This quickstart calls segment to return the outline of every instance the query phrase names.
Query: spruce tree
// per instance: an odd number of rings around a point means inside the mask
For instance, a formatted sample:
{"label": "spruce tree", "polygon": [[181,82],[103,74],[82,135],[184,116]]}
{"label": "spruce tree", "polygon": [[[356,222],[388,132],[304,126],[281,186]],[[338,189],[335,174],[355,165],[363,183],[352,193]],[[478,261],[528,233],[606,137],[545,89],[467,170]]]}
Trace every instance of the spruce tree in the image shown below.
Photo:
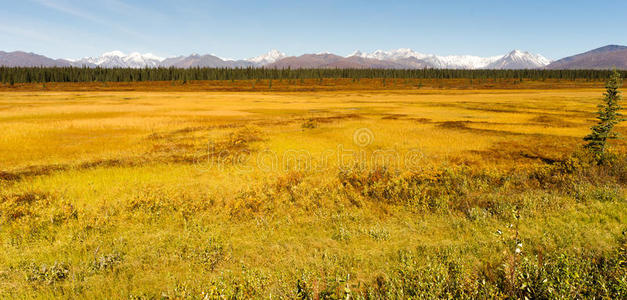
{"label": "spruce tree", "polygon": [[606,85],[606,91],[602,103],[598,105],[597,117],[598,121],[597,124],[591,127],[592,132],[583,139],[588,142],[586,146],[597,158],[599,162],[602,162],[604,157],[608,140],[618,138],[618,134],[612,130],[620,122],[624,121],[623,116],[620,112],[622,108],[620,104],[621,97],[621,93],[619,90],[622,82],[620,74],[615,70]]}

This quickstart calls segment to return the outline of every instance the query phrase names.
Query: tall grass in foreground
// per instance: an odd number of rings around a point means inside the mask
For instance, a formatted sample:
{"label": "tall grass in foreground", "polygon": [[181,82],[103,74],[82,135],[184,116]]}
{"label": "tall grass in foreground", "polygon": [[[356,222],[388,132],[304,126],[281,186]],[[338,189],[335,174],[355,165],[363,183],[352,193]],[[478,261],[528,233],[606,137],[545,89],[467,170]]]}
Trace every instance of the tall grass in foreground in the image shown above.
{"label": "tall grass in foreground", "polygon": [[[36,183],[20,191],[15,189],[2,190],[0,202],[4,254],[1,258],[3,282],[2,289],[5,296],[32,295],[99,297],[171,298],[239,298],[280,296],[303,298],[403,298],[407,297],[466,298],[484,297],[553,298],[624,297],[627,286],[624,185],[627,180],[627,165],[623,156],[617,156],[611,163],[601,166],[583,152],[556,164],[513,172],[481,171],[460,167],[436,169],[428,173],[410,173],[384,169],[365,170],[357,168],[338,172],[335,176],[292,172],[238,191],[231,196],[205,190],[200,187],[147,186],[130,188],[119,199],[80,207],[65,200],[62,193],[38,190]],[[82,176],[76,173],[74,183]]]}

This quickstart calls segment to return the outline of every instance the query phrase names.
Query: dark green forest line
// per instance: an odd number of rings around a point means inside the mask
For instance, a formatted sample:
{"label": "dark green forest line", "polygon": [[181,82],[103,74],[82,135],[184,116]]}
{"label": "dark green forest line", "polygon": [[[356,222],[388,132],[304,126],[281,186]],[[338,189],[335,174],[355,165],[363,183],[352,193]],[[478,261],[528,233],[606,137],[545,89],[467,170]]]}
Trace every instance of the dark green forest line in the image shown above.
{"label": "dark green forest line", "polygon": [[[608,70],[470,70],[448,69],[337,69],[277,69],[255,68],[191,68],[187,69],[173,68],[147,68],[141,69],[119,68],[34,67],[0,67],[0,82],[5,84],[24,83],[69,82],[122,82],[155,81],[217,80],[298,79],[341,78],[357,79],[364,78],[451,79],[467,78],[474,79],[515,79],[544,80],[549,79],[572,80],[582,79],[595,81],[607,79],[612,71]],[[621,71],[623,78],[627,75],[627,71]]]}

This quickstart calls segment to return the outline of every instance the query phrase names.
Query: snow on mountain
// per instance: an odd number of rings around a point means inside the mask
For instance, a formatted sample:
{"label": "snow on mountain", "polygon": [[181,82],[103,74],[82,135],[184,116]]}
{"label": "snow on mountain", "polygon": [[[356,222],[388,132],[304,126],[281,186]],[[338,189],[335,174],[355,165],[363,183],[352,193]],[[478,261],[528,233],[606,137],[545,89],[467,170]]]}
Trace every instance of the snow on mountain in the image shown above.
{"label": "snow on mountain", "polygon": [[327,52],[316,54],[299,56],[297,61],[278,50],[272,50],[264,54],[244,60],[236,60],[226,59],[213,55],[203,55],[193,54],[189,56],[162,58],[149,53],[143,54],[136,52],[126,54],[120,51],[107,52],[97,57],[89,57],[77,60],[63,60],[64,63],[79,66],[113,68],[180,67],[180,68],[199,67],[234,68],[258,67],[267,66],[271,67],[284,66],[311,66],[315,65],[320,67],[399,68],[413,69],[420,68],[463,69],[519,69],[542,68],[552,62],[541,55],[515,50],[502,56],[483,57],[467,55],[458,55],[442,56],[421,53],[407,48],[386,51],[380,49],[370,53],[364,53],[356,51],[346,57],[337,56]]}
{"label": "snow on mountain", "polygon": [[363,56],[364,54],[359,50],[355,50],[355,51],[347,56],[346,55],[347,59],[349,57],[365,57]]}
{"label": "snow on mountain", "polygon": [[498,69],[529,68],[538,68],[543,67],[549,64],[549,60],[540,55],[515,50],[506,55],[487,57],[483,57],[467,55],[459,55],[441,56],[430,54],[423,54],[407,48],[386,51],[382,50],[377,50],[371,53],[363,53],[360,51],[356,51],[349,56],[357,56],[367,58],[397,62],[410,58],[415,58],[427,66],[433,68],[464,69],[485,69],[483,68]]}
{"label": "snow on mountain", "polygon": [[77,66],[86,65],[92,65],[107,68],[135,68],[156,67],[160,66],[160,63],[165,59],[150,53],[144,54],[134,52],[128,55],[120,51],[113,51],[105,53],[98,57],[89,57],[78,60],[72,61],[72,64]]}
{"label": "snow on mountain", "polygon": [[233,60],[225,59],[218,57],[214,55],[205,55],[193,54],[189,56],[181,56],[172,58],[168,58],[162,61],[159,65],[161,67],[189,68],[196,67],[219,68],[244,68],[254,66],[254,63],[248,61],[240,60]]}
{"label": "snow on mountain", "polygon": [[401,49],[385,51],[383,50],[377,50],[371,53],[363,53],[357,51],[351,55],[358,55],[362,57],[371,58],[381,60],[398,61],[403,59],[412,58],[423,61],[427,65],[433,68],[471,69],[477,69],[482,68],[501,58],[503,56],[489,57],[485,58],[476,56],[465,55],[439,56],[431,54],[425,54],[406,48],[401,48]]}
{"label": "snow on mountain", "polygon": [[113,51],[105,53],[97,57],[88,57],[77,60],[69,60],[73,66],[81,66],[111,68],[138,68],[171,67],[236,67],[263,66],[269,64],[286,57],[285,53],[273,50],[265,54],[245,60],[236,60],[221,58],[214,55],[204,55],[194,54],[186,56],[163,58],[150,53],[143,54],[136,52],[127,55],[120,51]]}
{"label": "snow on mountain", "polygon": [[247,61],[251,62],[256,65],[261,66],[273,63],[277,61],[286,57],[287,57],[287,55],[277,50],[272,50],[265,54],[247,59]]}
{"label": "snow on mountain", "polygon": [[431,65],[436,68],[449,69],[479,69],[486,68],[490,64],[502,58],[504,56],[482,57],[467,55],[462,55],[440,56],[432,55],[424,59],[424,60]]}
{"label": "snow on mountain", "polygon": [[486,66],[486,68],[491,69],[532,69],[545,67],[551,63],[551,61],[541,55],[537,54],[533,54],[528,52],[524,52],[519,50],[515,50]]}
{"label": "snow on mountain", "polygon": [[382,60],[396,60],[406,58],[410,58],[412,57],[418,59],[422,59],[428,57],[429,55],[424,54],[416,52],[411,49],[405,48],[401,48],[401,49],[385,51],[383,50],[377,50],[371,53],[363,53],[358,50],[348,56],[359,56],[365,58],[375,59]]}

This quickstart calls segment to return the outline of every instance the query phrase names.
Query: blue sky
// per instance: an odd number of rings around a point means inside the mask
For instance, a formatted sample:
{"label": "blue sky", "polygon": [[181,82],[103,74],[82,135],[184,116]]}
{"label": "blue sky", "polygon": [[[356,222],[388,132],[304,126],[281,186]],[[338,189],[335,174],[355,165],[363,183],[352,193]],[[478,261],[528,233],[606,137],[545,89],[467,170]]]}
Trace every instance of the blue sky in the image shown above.
{"label": "blue sky", "polygon": [[465,54],[488,56],[503,54],[513,49],[527,50],[555,59],[609,44],[627,44],[627,0],[592,1],[567,0],[493,1],[339,1],[322,0],[312,1],[253,1],[231,0],[216,1],[168,0],[140,0],[134,1],[112,0],[0,0],[0,50],[8,51],[21,50],[43,54],[55,58],[75,58],[98,55],[113,50],[128,52],[150,52],[160,56],[170,56],[194,53],[209,53],[228,58],[249,58],[276,48],[291,55],[326,51],[346,55],[357,49],[367,52],[379,49],[411,48],[420,52],[444,55]]}

